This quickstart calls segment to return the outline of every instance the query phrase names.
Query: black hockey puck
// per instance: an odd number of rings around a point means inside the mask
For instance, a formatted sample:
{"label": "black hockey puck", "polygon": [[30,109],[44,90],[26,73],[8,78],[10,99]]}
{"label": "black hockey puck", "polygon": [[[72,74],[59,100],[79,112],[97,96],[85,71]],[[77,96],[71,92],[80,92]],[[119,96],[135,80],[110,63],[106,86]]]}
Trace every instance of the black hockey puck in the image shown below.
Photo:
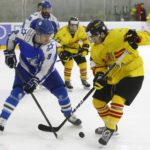
{"label": "black hockey puck", "polygon": [[82,138],[86,137],[85,136],[84,132],[79,132],[79,136]]}

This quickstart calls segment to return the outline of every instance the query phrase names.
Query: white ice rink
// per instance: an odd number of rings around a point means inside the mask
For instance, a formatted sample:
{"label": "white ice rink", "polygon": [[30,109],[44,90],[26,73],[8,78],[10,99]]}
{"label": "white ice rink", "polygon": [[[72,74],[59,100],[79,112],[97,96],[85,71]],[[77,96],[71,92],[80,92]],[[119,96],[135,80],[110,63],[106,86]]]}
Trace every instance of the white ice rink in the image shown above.
{"label": "white ice rink", "polygon": [[[145,69],[145,79],[142,88],[140,92],[130,107],[125,107],[123,116],[119,124],[119,135],[112,138],[106,147],[101,147],[98,142],[99,136],[95,135],[94,130],[99,126],[103,126],[103,124],[92,105],[92,94],[77,111],[76,115],[81,118],[83,122],[82,127],[77,128],[68,123],[65,124],[58,133],[58,139],[56,139],[52,133],[47,133],[39,131],[37,127],[39,123],[46,123],[46,122],[40,112],[30,95],[25,96],[16,109],[8,121],[4,132],[0,134],[0,150],[101,150],[149,150],[150,144],[150,47],[140,47],[139,50],[141,55],[143,56]],[[47,91],[42,89],[34,93],[39,102],[44,110],[50,121],[53,126],[58,126],[64,119],[64,118],[60,111],[60,108],[57,102],[56,98]],[[0,111],[5,100],[9,94],[13,83],[14,74],[14,70],[9,69],[4,63],[4,58],[3,53],[4,52],[0,51]],[[79,76],[79,72],[76,64],[73,69],[72,80],[74,87],[74,91],[71,93],[69,93],[72,103],[74,108],[86,94],[89,91],[84,90],[80,82]],[[60,62],[56,66],[59,70],[60,73],[63,77],[63,68]],[[85,134],[85,138],[81,139],[77,134],[82,130]],[[90,70],[88,70],[89,78],[90,83],[92,83],[92,74]]]}

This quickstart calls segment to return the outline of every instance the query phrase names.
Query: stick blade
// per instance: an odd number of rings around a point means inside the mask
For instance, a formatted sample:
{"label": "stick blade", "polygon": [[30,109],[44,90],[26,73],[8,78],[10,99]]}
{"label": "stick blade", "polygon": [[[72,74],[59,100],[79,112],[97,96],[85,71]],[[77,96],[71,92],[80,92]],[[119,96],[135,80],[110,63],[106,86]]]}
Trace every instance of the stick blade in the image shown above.
{"label": "stick blade", "polygon": [[48,126],[43,124],[39,124],[38,127],[39,130],[47,132],[52,132],[51,128]]}
{"label": "stick blade", "polygon": [[[53,132],[49,126],[43,124],[39,124],[38,127],[39,130],[47,132]],[[53,127],[54,131],[57,132],[58,131],[57,127]]]}

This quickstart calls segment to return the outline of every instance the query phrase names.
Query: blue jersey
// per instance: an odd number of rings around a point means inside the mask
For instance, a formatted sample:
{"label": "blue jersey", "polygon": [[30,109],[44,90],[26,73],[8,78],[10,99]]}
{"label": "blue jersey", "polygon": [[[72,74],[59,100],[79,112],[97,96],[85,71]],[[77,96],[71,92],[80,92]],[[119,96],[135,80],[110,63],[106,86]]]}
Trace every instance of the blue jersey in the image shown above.
{"label": "blue jersey", "polygon": [[20,51],[20,60],[19,62],[22,67],[31,75],[36,77],[41,81],[45,80],[54,70],[54,65],[56,61],[57,57],[57,44],[52,38],[49,43],[45,45],[39,45],[33,42],[34,41],[33,39],[35,35],[35,30],[31,28],[27,29],[22,28],[21,30],[17,32],[13,32],[9,37],[7,45],[8,49],[9,50],[14,49],[18,44]]}
{"label": "blue jersey", "polygon": [[[31,14],[29,18],[30,19],[25,20],[25,22],[23,24],[23,28],[28,28],[32,27],[34,30],[34,27],[38,19],[44,19],[41,13],[42,12],[36,12],[32,14]],[[56,17],[51,13],[50,14],[49,18],[46,18],[51,21],[54,28],[54,33],[56,33],[58,31],[59,27],[59,23]]]}

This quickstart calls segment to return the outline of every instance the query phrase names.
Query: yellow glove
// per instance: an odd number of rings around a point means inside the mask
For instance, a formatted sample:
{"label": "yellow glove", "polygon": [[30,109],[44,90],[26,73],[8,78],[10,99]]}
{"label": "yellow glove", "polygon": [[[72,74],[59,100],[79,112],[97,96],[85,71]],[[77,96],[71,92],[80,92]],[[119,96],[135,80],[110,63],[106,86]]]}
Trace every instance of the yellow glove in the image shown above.
{"label": "yellow glove", "polygon": [[89,48],[89,44],[83,44],[83,45],[80,52],[81,52],[82,57],[86,57],[84,56],[88,55]]}
{"label": "yellow glove", "polygon": [[81,55],[83,56],[81,57],[85,57],[88,53],[87,51],[83,51]]}
{"label": "yellow glove", "polygon": [[93,87],[97,90],[99,90],[103,88],[107,83],[107,79],[102,77],[104,76],[104,73],[100,72],[99,72],[95,75],[95,77],[93,81]]}

